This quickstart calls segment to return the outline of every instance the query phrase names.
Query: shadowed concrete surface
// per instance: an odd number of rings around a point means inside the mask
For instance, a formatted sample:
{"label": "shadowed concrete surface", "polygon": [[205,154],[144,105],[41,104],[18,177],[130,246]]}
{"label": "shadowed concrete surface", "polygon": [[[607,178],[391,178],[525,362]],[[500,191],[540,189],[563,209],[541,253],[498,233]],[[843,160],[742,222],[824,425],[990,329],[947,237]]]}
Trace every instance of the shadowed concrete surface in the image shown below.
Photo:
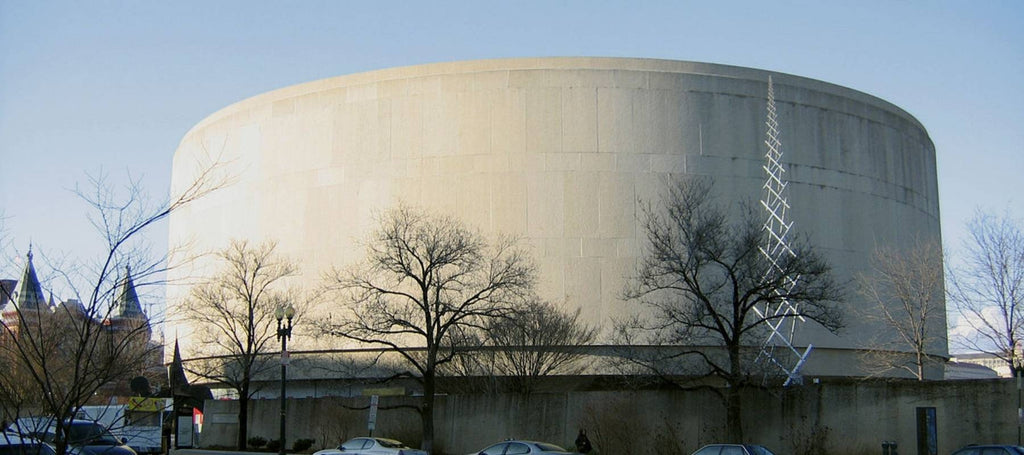
{"label": "shadowed concrete surface", "polygon": [[[834,455],[878,455],[883,441],[896,441],[900,453],[917,454],[920,410],[934,409],[935,444],[940,455],[972,443],[1016,443],[1018,435],[1016,419],[1018,392],[1013,379],[928,382],[835,380],[785,389],[743,390],[745,435],[748,441],[764,444],[780,455],[823,453]],[[618,447],[614,453],[689,453],[705,443],[720,442],[724,435],[724,408],[718,398],[706,390],[659,390],[585,391],[523,395],[486,393],[439,396],[436,405],[436,446],[440,453],[468,453],[507,438],[535,439],[570,447],[579,429],[585,428],[601,454]],[[328,447],[353,437],[366,435],[368,397],[292,399],[288,402],[288,441],[298,438],[314,439],[313,449]],[[419,416],[398,405],[415,403],[415,397],[381,397],[380,406],[392,408],[378,412],[374,435],[398,439],[414,447],[419,444]],[[235,438],[237,401],[207,401],[201,446],[231,447]],[[279,400],[255,400],[250,415],[250,435],[273,439],[278,436]]]}

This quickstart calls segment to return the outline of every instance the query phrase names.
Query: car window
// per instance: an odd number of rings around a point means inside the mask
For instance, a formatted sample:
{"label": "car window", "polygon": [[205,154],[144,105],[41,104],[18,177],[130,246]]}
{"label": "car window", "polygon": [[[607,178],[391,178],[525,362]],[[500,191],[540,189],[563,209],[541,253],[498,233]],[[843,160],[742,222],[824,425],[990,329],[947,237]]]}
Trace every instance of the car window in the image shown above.
{"label": "car window", "polygon": [[341,450],[361,450],[366,446],[369,441],[363,438],[357,438],[344,442],[341,446]]}
{"label": "car window", "polygon": [[1000,447],[988,447],[981,450],[981,455],[1009,455],[1009,452]]}
{"label": "car window", "polygon": [[722,455],[745,455],[743,448],[739,446],[723,446],[720,453]]}
{"label": "car window", "polygon": [[487,448],[480,452],[480,455],[502,455],[505,447],[509,444],[505,443],[498,443],[500,444],[495,444]]}
{"label": "car window", "polygon": [[718,455],[720,450],[720,446],[708,446],[701,449],[692,455]]}
{"label": "car window", "polygon": [[754,445],[750,445],[752,446],[747,446],[752,455],[775,455],[770,450],[762,446]]}
{"label": "car window", "polygon": [[510,443],[505,453],[507,455],[521,455],[530,453],[530,448],[526,444],[518,443]]}
{"label": "car window", "polygon": [[535,444],[538,448],[544,451],[565,452],[566,450],[565,448],[548,443],[539,442]]}
{"label": "car window", "polygon": [[116,438],[105,428],[98,424],[93,423],[79,424],[75,423],[70,426],[69,431],[68,443],[72,445],[120,445],[121,441]]}

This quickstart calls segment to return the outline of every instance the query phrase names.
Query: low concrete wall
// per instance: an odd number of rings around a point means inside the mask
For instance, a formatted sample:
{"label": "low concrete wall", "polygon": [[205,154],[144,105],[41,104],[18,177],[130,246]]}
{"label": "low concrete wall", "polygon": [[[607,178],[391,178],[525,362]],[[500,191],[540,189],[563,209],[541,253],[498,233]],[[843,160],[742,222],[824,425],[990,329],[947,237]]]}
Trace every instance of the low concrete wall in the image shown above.
{"label": "low concrete wall", "polygon": [[[782,455],[834,454],[839,455],[880,455],[882,441],[896,441],[901,455],[918,455],[917,408],[935,408],[936,454],[945,455],[968,443],[1017,443],[1018,431],[1016,423],[1018,392],[1012,380],[934,382],[855,382],[812,384],[784,390],[746,390],[743,395],[745,434],[747,441],[763,443]],[[579,428],[586,428],[599,453],[687,453],[706,443],[724,439],[724,409],[712,391],[642,390],[638,391],[579,391],[522,396],[510,394],[463,394],[438,397],[435,419],[437,453],[469,453],[495,441],[511,437],[543,440],[570,446]],[[314,449],[331,446],[344,439],[367,434],[368,397],[346,398],[290,399],[288,403],[288,442],[300,438],[315,439]],[[408,407],[417,403],[414,397],[381,397],[375,435],[397,438],[415,446],[421,439],[419,415]],[[207,401],[206,422],[200,439],[202,447],[231,446],[236,430],[236,401]],[[250,436],[278,438],[279,400],[254,400],[251,411]]]}

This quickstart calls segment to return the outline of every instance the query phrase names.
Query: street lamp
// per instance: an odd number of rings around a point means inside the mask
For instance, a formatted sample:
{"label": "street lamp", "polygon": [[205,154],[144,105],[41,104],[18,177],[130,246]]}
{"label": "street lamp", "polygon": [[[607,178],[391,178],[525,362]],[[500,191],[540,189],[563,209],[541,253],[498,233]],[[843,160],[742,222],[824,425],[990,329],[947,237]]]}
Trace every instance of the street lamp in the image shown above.
{"label": "street lamp", "polygon": [[293,325],[292,323],[295,312],[293,306],[289,303],[286,307],[280,306],[275,310],[275,317],[277,321],[277,337],[281,343],[281,384],[280,407],[280,441],[279,454],[284,455],[286,450],[286,443],[285,439],[286,431],[286,393],[287,367],[289,359],[289,355],[287,349],[287,341],[291,337]]}
{"label": "street lamp", "polygon": [[1015,355],[1012,359],[1012,371],[1016,380],[1018,404],[1017,413],[1017,422],[1018,432],[1017,444],[1021,446],[1022,440],[1022,423],[1024,423],[1024,408],[1022,408],[1022,388],[1024,388],[1024,363],[1024,359],[1019,358],[1019,355]]}

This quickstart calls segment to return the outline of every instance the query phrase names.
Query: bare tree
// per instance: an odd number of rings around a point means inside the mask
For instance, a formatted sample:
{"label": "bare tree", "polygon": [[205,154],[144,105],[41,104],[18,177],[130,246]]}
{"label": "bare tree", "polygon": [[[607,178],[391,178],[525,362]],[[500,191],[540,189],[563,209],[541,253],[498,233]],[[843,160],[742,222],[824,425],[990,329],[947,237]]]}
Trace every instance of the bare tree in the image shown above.
{"label": "bare tree", "polygon": [[941,365],[943,359],[933,358],[929,353],[946,344],[943,260],[941,248],[936,242],[918,242],[908,251],[902,252],[886,248],[879,249],[874,255],[871,274],[858,274],[857,280],[860,293],[875,305],[860,316],[890,330],[884,331],[895,335],[895,339],[878,339],[864,355],[865,365],[876,373],[883,373],[895,370],[905,370],[920,381],[924,381],[926,366]]}
{"label": "bare tree", "polygon": [[1001,217],[979,211],[968,225],[969,235],[958,267],[952,268],[948,275],[950,287],[949,296],[960,316],[960,323],[970,327],[970,333],[958,340],[965,348],[991,354],[1003,360],[1011,368],[1021,365],[1021,343],[1024,338],[1024,234],[1020,221],[1007,214]]}
{"label": "bare tree", "polygon": [[829,264],[802,240],[796,239],[790,244],[795,254],[784,258],[773,268],[759,250],[765,239],[761,219],[749,205],[740,206],[733,218],[713,200],[711,182],[703,179],[687,179],[670,186],[666,197],[659,206],[645,205],[642,221],[648,242],[634,276],[626,286],[624,297],[639,303],[646,311],[619,326],[619,334],[625,334],[627,341],[667,348],[647,351],[654,355],[636,358],[643,367],[660,374],[670,370],[674,362],[679,369],[672,371],[673,377],[688,370],[691,375],[717,378],[723,382],[728,434],[731,440],[742,441],[741,403],[738,390],[750,383],[755,357],[768,332],[768,325],[782,317],[773,313],[758,314],[757,308],[787,301],[797,305],[797,314],[834,332],[842,326],[842,319],[834,304],[842,296],[841,287],[834,281]]}
{"label": "bare tree", "polygon": [[341,306],[333,311],[338,317],[319,320],[318,326],[324,333],[367,344],[391,348],[401,355],[411,368],[410,374],[423,384],[423,398],[419,409],[423,427],[423,450],[432,451],[434,431],[433,413],[437,372],[461,353],[460,347],[474,338],[490,319],[507,315],[521,299],[530,293],[534,280],[534,265],[512,240],[502,239],[491,245],[479,234],[468,229],[453,218],[429,215],[405,206],[388,211],[379,218],[379,226],[368,241],[366,260],[343,271],[334,270],[327,277],[329,290],[340,294]]}
{"label": "bare tree", "polygon": [[286,287],[286,279],[296,273],[295,265],[275,254],[276,243],[269,242],[254,246],[243,240],[233,240],[228,247],[217,253],[222,269],[205,283],[192,288],[191,297],[181,305],[184,317],[192,323],[196,344],[205,357],[189,362],[189,371],[201,377],[225,385],[238,393],[239,404],[237,449],[245,450],[247,441],[248,401],[258,391],[253,385],[254,379],[274,366],[268,353],[274,349],[273,342],[276,336],[275,310],[287,304],[296,305],[298,297]]}
{"label": "bare tree", "polygon": [[569,314],[549,302],[536,298],[531,298],[514,312],[512,317],[492,319],[486,330],[488,344],[496,349],[491,352],[494,373],[511,378],[516,390],[527,394],[533,390],[538,378],[558,373],[567,374],[578,374],[583,368],[578,363],[586,347],[596,339],[598,329],[580,321],[580,308]]}
{"label": "bare tree", "polygon": [[[215,162],[200,168],[197,179],[163,203],[151,204],[137,181],[131,181],[127,188],[117,191],[102,174],[90,180],[91,191],[76,191],[91,209],[90,219],[101,235],[105,246],[103,254],[94,263],[77,266],[51,267],[74,297],[55,307],[40,305],[42,288],[37,281],[27,288],[32,295],[13,296],[5,287],[5,299],[12,301],[6,306],[2,329],[2,345],[4,361],[17,372],[0,375],[0,389],[11,391],[21,387],[21,393],[30,395],[31,399],[20,404],[30,405],[33,413],[50,417],[55,427],[57,455],[67,453],[67,432],[77,412],[102,391],[138,374],[141,365],[159,364],[161,348],[150,340],[151,328],[148,323],[111,326],[116,308],[126,297],[126,285],[134,280],[132,287],[148,285],[166,269],[162,258],[152,259],[148,253],[143,236],[146,229],[180,208],[228,183],[229,178],[221,172],[221,163]],[[150,323],[158,323],[158,315],[149,314]],[[32,305],[18,304],[31,301]]]}

